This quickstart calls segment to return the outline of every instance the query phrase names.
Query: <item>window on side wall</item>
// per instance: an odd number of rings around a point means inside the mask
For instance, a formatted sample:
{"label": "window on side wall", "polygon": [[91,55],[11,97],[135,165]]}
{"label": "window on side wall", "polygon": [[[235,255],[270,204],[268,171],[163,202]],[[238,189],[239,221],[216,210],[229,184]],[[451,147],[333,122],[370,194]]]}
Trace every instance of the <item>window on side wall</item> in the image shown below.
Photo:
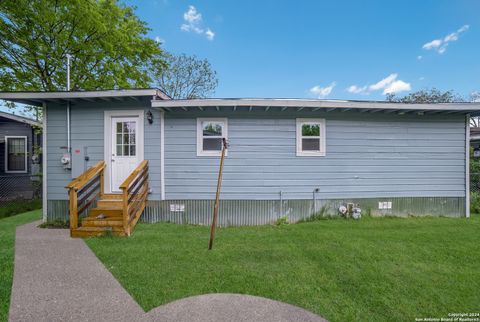
{"label": "window on side wall", "polygon": [[27,173],[27,136],[5,136],[5,173]]}
{"label": "window on side wall", "polygon": [[296,140],[297,156],[325,156],[326,152],[325,119],[296,119]]}
{"label": "window on side wall", "polygon": [[197,156],[217,156],[221,155],[223,138],[227,139],[228,131],[227,127],[228,127],[226,118],[197,118]]}

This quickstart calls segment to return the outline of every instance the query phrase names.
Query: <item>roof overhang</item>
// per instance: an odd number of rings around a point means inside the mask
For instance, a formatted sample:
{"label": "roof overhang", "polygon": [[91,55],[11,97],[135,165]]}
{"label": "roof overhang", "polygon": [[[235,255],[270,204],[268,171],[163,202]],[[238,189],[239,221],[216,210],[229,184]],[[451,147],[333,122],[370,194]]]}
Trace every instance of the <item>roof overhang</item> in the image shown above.
{"label": "roof overhang", "polygon": [[33,126],[37,126],[41,127],[42,125],[40,122],[36,121],[35,120],[20,116],[4,112],[0,112],[0,117],[6,118],[12,120],[16,122],[23,123]]}
{"label": "roof overhang", "polygon": [[124,101],[128,100],[137,101],[141,98],[149,98],[155,100],[170,100],[168,96],[158,89],[124,89],[120,90],[111,90],[89,91],[70,91],[48,92],[0,92],[0,99],[14,102],[36,106],[41,106],[45,103],[60,103],[80,101],[87,101],[91,102],[100,101],[110,101],[115,100],[120,101]]}
{"label": "roof overhang", "polygon": [[168,111],[178,110],[182,111],[214,109],[218,110],[227,108],[236,111],[238,107],[250,111],[256,110],[267,111],[275,109],[280,111],[305,110],[324,112],[340,111],[344,112],[350,110],[362,113],[366,112],[371,113],[382,112],[380,113],[417,114],[471,114],[472,116],[480,114],[480,103],[452,103],[430,104],[418,104],[396,103],[376,101],[324,100],[289,99],[193,99],[189,100],[170,100],[166,101],[152,100],[152,106]]}

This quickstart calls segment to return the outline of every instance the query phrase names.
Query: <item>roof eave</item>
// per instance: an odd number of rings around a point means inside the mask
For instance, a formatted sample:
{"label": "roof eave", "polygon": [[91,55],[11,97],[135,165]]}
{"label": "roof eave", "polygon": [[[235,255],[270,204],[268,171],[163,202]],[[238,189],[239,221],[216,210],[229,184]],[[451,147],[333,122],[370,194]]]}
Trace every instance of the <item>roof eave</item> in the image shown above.
{"label": "roof eave", "polygon": [[58,102],[64,102],[82,100],[88,101],[105,100],[110,100],[117,99],[121,100],[129,98],[135,100],[140,98],[149,97],[155,100],[171,100],[168,96],[159,89],[126,89],[124,90],[114,90],[92,91],[79,91],[43,92],[0,92],[0,99],[25,104],[36,106],[41,106],[45,103]]}
{"label": "roof eave", "polygon": [[160,108],[171,108],[208,107],[222,108],[227,107],[249,107],[251,111],[253,108],[280,107],[286,109],[297,108],[302,109],[306,108],[314,110],[326,110],[329,112],[337,110],[358,110],[366,112],[378,111],[406,113],[406,112],[429,113],[460,113],[464,114],[473,113],[480,113],[480,103],[452,103],[430,104],[414,104],[367,101],[351,101],[329,100],[309,100],[287,99],[193,99],[189,100],[152,101],[152,106]]}

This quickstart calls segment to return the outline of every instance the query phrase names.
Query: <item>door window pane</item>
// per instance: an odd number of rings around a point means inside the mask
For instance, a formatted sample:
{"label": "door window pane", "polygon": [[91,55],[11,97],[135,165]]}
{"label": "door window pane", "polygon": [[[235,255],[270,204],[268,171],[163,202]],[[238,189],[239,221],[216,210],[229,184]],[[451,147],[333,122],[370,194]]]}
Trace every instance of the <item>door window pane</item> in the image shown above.
{"label": "door window pane", "polygon": [[129,146],[127,145],[122,146],[124,147],[124,152],[123,156],[129,156]]}
{"label": "door window pane", "polygon": [[116,124],[116,156],[136,156],[136,121],[130,121],[126,122],[118,121]]}
{"label": "door window pane", "polygon": [[122,145],[120,144],[119,146],[117,143],[116,150],[116,155],[118,156],[122,156],[123,154]]}

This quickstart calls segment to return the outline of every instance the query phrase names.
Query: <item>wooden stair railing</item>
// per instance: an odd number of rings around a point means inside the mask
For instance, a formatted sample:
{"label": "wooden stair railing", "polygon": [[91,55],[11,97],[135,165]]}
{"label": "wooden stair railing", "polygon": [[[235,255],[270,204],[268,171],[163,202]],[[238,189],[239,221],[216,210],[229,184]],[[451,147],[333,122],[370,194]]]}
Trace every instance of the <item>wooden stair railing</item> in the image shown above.
{"label": "wooden stair railing", "polygon": [[75,179],[66,187],[69,191],[69,207],[70,229],[71,235],[74,230],[78,229],[79,216],[81,216],[91,206],[104,195],[104,177],[105,161],[100,161]]}
{"label": "wooden stair railing", "polygon": [[126,236],[130,236],[132,229],[136,224],[144,210],[146,205],[149,190],[148,185],[148,161],[144,160],[139,165],[127,178],[120,186],[123,196],[122,198],[123,202],[123,228]]}

